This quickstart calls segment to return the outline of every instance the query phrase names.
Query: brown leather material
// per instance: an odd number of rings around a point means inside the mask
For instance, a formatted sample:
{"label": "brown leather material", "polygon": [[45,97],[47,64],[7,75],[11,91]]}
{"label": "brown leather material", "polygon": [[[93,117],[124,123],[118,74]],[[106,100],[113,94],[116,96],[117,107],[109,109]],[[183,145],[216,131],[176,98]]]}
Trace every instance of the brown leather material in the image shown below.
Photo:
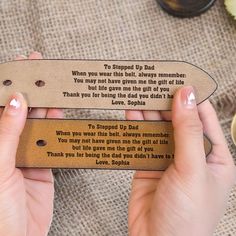
{"label": "brown leather material", "polygon": [[[165,170],[173,160],[174,156],[174,152],[173,131],[171,122],[163,121],[119,121],[115,120],[111,121],[93,120],[76,120],[28,119],[24,130],[21,136],[16,161],[16,167],[23,167],[52,168],[80,168],[113,169],[129,169],[152,170]],[[207,138],[204,138],[206,156],[211,150],[211,144]]]}

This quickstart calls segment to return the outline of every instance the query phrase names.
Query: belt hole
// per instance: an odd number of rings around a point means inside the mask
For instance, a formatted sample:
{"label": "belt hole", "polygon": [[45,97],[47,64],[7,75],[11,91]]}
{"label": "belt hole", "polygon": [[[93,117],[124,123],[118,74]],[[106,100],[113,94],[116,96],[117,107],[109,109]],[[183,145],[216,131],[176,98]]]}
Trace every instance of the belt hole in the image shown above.
{"label": "belt hole", "polygon": [[4,80],[3,83],[4,86],[10,86],[12,83],[12,81],[10,80]]}
{"label": "belt hole", "polygon": [[36,86],[41,87],[45,86],[45,82],[41,80],[37,80],[35,83]]}
{"label": "belt hole", "polygon": [[42,147],[47,145],[47,142],[44,140],[39,140],[36,142],[37,146]]}

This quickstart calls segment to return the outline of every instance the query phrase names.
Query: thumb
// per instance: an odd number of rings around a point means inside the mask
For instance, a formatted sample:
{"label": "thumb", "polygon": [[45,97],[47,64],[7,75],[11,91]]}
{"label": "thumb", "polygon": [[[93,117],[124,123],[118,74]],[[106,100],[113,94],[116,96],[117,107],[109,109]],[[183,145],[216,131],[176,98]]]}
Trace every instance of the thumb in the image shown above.
{"label": "thumb", "polygon": [[5,108],[0,119],[0,182],[7,180],[11,175],[15,168],[15,160],[17,148],[18,147],[19,137],[24,127],[25,122],[27,114],[27,106],[26,102],[23,97],[23,95],[19,93],[15,93],[9,100],[5,107]]}
{"label": "thumb", "polygon": [[174,159],[175,167],[180,171],[186,173],[196,171],[203,168],[206,163],[205,159],[205,155],[203,139],[203,128],[202,123],[199,117],[196,103],[196,99],[194,91],[192,87],[188,86],[177,91],[174,98],[172,111],[172,121],[174,130],[175,152],[175,161]]}

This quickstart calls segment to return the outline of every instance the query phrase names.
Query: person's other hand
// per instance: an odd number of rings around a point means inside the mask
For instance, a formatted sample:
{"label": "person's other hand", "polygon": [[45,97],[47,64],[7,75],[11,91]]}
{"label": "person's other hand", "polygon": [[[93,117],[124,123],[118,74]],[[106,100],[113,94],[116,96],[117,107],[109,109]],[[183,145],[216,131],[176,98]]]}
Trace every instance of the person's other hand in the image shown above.
{"label": "person's other hand", "polygon": [[[53,201],[54,193],[53,178],[51,170],[47,169],[23,169],[15,168],[15,158],[18,145],[19,137],[23,129],[27,115],[27,106],[26,102],[21,94],[17,93],[10,98],[4,110],[2,108],[0,111],[1,116],[0,121],[0,235],[9,236],[24,236],[28,235],[39,236],[44,236],[48,233],[52,219],[53,211]],[[32,109],[29,113],[29,118],[62,118],[63,115],[61,110],[53,109]],[[43,59],[40,53],[35,52],[30,54],[29,59]],[[18,56],[17,60],[26,59],[22,56]]]}
{"label": "person's other hand", "polygon": [[[137,171],[134,176],[132,186],[129,205],[129,230],[130,236],[208,236],[212,235],[217,225],[225,210],[229,193],[235,181],[235,175],[236,173],[234,164],[216,115],[214,110],[209,102],[205,101],[197,107],[195,101],[194,90],[190,87],[185,87],[177,91],[174,98],[172,110],[172,115],[168,112],[146,111],[126,111],[126,119],[151,120],[168,119],[172,116],[175,146],[175,157],[173,163],[169,166],[165,172],[158,171],[154,172]],[[213,147],[211,152],[206,160],[203,142],[203,132],[208,136],[212,143]]]}

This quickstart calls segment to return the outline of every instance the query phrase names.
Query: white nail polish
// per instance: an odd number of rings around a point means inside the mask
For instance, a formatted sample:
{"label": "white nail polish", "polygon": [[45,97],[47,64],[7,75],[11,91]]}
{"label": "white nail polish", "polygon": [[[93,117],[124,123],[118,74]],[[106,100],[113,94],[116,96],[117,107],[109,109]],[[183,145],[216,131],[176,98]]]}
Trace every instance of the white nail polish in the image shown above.
{"label": "white nail polish", "polygon": [[188,87],[183,88],[181,92],[181,96],[182,104],[183,104],[185,108],[190,109],[194,109],[192,108],[196,107],[196,97],[194,91],[194,89],[190,86],[186,86]]}
{"label": "white nail polish", "polygon": [[192,92],[188,95],[187,96],[186,105],[191,105],[195,104],[195,100],[196,100],[195,96],[193,92]]}
{"label": "white nail polish", "polygon": [[9,104],[12,108],[17,109],[21,106],[20,102],[16,99],[15,98],[11,100]]}
{"label": "white nail polish", "polygon": [[4,110],[4,113],[9,115],[14,116],[19,115],[17,114],[21,113],[22,101],[23,98],[21,94],[17,93],[15,93],[9,100],[9,101]]}

